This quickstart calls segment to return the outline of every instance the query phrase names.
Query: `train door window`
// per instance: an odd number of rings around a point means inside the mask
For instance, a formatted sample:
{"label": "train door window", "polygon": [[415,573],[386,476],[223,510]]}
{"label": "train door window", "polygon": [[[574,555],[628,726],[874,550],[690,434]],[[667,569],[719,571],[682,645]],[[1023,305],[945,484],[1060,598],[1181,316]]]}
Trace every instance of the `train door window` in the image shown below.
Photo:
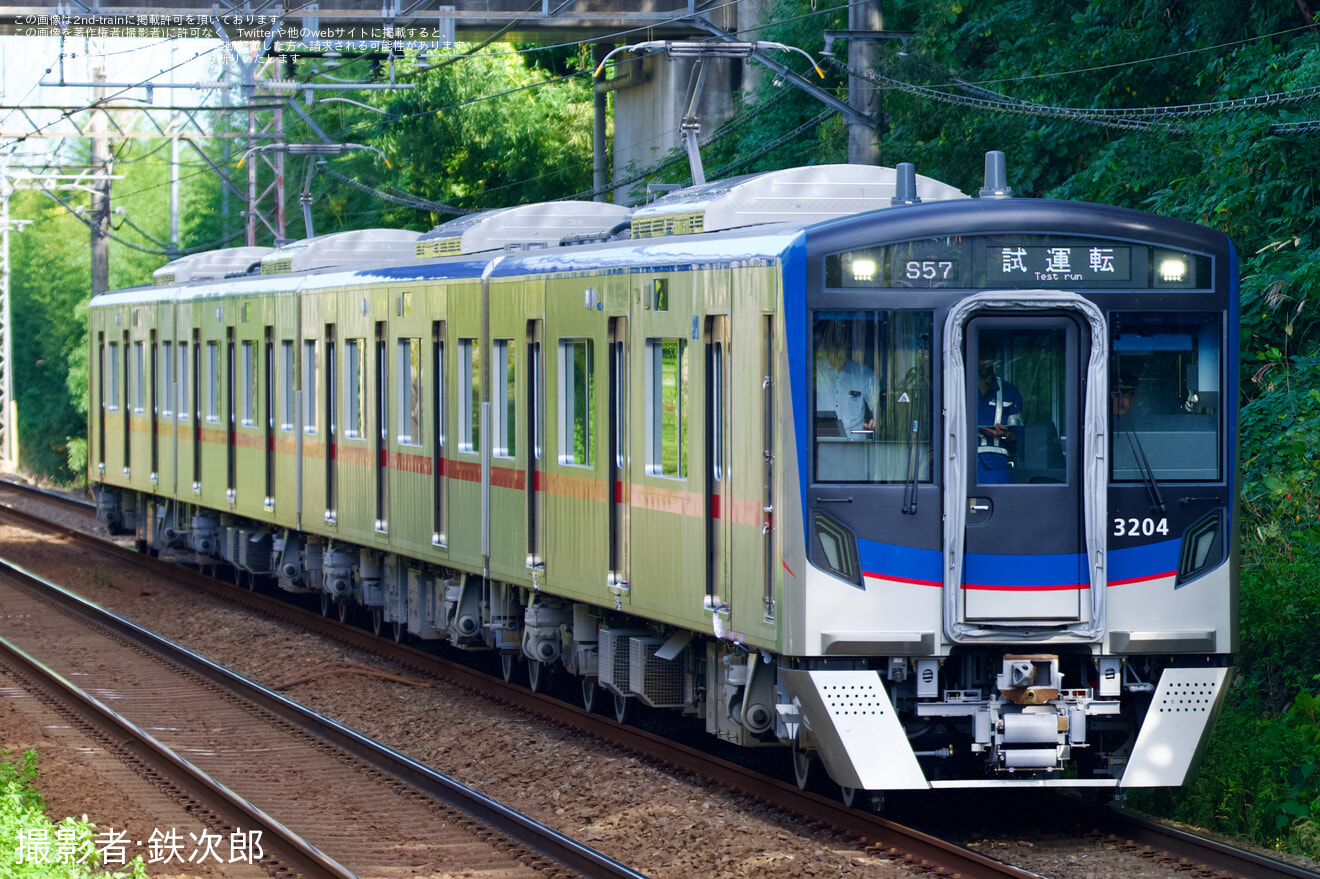
{"label": "train door window", "polygon": [[445,322],[437,321],[432,323],[432,357],[433,367],[432,406],[434,430],[434,458],[432,468],[433,490],[433,545],[446,546],[444,491],[444,466],[446,435],[446,410],[445,329]]}
{"label": "train door window", "polygon": [[460,421],[459,451],[469,453],[478,453],[480,449],[480,432],[481,376],[479,340],[472,338],[459,340],[460,375],[459,379],[461,398],[459,415]]}
{"label": "train door window", "polygon": [[287,432],[293,431],[296,417],[294,382],[295,376],[295,360],[293,340],[281,340],[282,365],[281,430]]}
{"label": "train door window", "polygon": [[646,375],[647,397],[646,407],[647,457],[646,466],[648,475],[686,479],[688,453],[685,429],[687,418],[689,372],[688,346],[684,339],[651,339],[646,342]]}
{"label": "train door window", "polygon": [[543,533],[545,516],[545,496],[542,490],[543,465],[544,369],[542,358],[543,324],[541,320],[529,320],[526,325],[526,374],[527,388],[525,394],[528,444],[526,494],[527,502],[527,553],[526,564],[527,568],[544,570]]}
{"label": "train door window", "polygon": [[1222,316],[1216,313],[1115,312],[1110,318],[1111,478],[1116,482],[1143,482],[1143,470],[1156,480],[1185,481],[1217,481],[1221,479],[1222,419]]}
{"label": "train door window", "polygon": [[219,356],[218,341],[211,340],[206,343],[206,401],[205,416],[208,423],[215,423],[219,421]]}
{"label": "train door window", "polygon": [[932,312],[840,310],[813,314],[814,476],[818,483],[895,483],[932,481],[932,361],[931,344],[933,320]]}
{"label": "train door window", "polygon": [[387,533],[387,522],[389,507],[389,480],[386,470],[389,416],[388,411],[389,394],[387,340],[387,328],[385,322],[377,322],[375,326],[375,338],[377,381],[375,401],[376,433],[375,447],[376,515],[375,532]]}
{"label": "train door window", "polygon": [[422,342],[421,338],[399,338],[397,343],[398,404],[397,419],[398,443],[408,445],[421,445],[423,440],[421,403]]}
{"label": "train door window", "polygon": [[978,485],[1017,484],[1067,484],[1069,445],[1075,441],[1070,433],[1068,330],[1063,327],[1017,327],[1006,328],[984,327],[976,329],[976,422],[977,428],[976,481]]}
{"label": "train door window", "polygon": [[497,457],[512,458],[516,456],[516,402],[515,385],[516,371],[514,342],[510,339],[494,340],[493,361],[494,373],[492,377],[492,454]]}
{"label": "train door window", "polygon": [[543,437],[544,409],[544,382],[542,352],[542,342],[537,338],[529,346],[529,361],[528,365],[531,400],[529,433],[533,458],[539,461],[542,457],[544,441]]}
{"label": "train door window", "polygon": [[712,415],[711,420],[711,478],[718,483],[724,479],[725,426],[725,412],[726,406],[724,386],[724,344],[722,340],[716,340],[711,347],[710,373],[710,399],[709,403]]}
{"label": "train door window", "polygon": [[190,410],[193,414],[193,463],[192,474],[194,491],[201,491],[201,462],[202,457],[201,428],[202,417],[201,404],[202,395],[201,386],[202,365],[201,360],[201,333],[199,329],[194,329],[192,335],[192,382],[190,386],[191,401]]}
{"label": "train door window", "polygon": [[132,377],[132,389],[133,393],[132,408],[134,414],[143,414],[145,410],[145,380],[144,357],[144,342],[134,340],[133,344]]}
{"label": "train door window", "polygon": [[177,412],[179,420],[188,421],[190,416],[189,381],[189,360],[188,341],[178,341],[177,352],[178,357],[176,378],[177,388]]}
{"label": "train door window", "polygon": [[621,469],[625,466],[627,454],[626,433],[628,408],[626,347],[623,339],[611,342],[611,367],[614,420],[613,440],[614,452],[614,468]]}
{"label": "train door window", "polygon": [[244,340],[241,344],[241,367],[242,371],[241,388],[241,422],[244,427],[251,427],[255,425],[256,395],[256,371],[254,346],[252,340]]}
{"label": "train door window", "polygon": [[263,445],[265,452],[265,504],[268,508],[273,502],[275,491],[275,446],[274,442],[275,420],[275,403],[274,399],[275,377],[275,351],[272,327],[266,326],[263,333],[264,351],[264,402],[263,421],[265,433]]}
{"label": "train door window", "polygon": [[231,493],[236,489],[237,477],[236,434],[235,427],[238,420],[238,405],[237,394],[239,381],[237,352],[235,344],[235,327],[227,327],[226,332],[226,408],[227,482],[227,487]]}
{"label": "train door window", "polygon": [[105,434],[105,417],[108,406],[106,395],[106,385],[105,354],[106,346],[104,332],[97,332],[97,390],[100,407],[98,411],[97,442],[97,461],[104,472],[106,443]]}
{"label": "train door window", "polygon": [[[324,380],[323,384],[325,420],[325,442],[327,451],[324,458],[325,464],[325,509],[333,516],[337,510],[337,478],[338,474],[336,444],[338,426],[336,393],[337,369],[335,324],[326,324],[324,330]],[[316,391],[314,387],[310,392],[314,397]]]}
{"label": "train door window", "polygon": [[125,416],[122,423],[123,433],[122,447],[123,451],[123,472],[128,476],[132,454],[132,443],[131,422],[133,385],[133,376],[131,366],[132,346],[127,330],[123,335],[123,362],[122,367],[124,379],[124,402]]}
{"label": "train door window", "polygon": [[114,412],[119,411],[120,390],[119,367],[119,343],[115,341],[108,342],[106,360],[103,366],[103,372],[106,376],[107,390],[105,401],[108,410]]}
{"label": "train door window", "polygon": [[346,372],[345,381],[345,407],[343,429],[345,438],[354,439],[362,438],[364,426],[362,405],[365,373],[363,368],[362,357],[365,347],[365,339],[345,339],[344,348]]}
{"label": "train door window", "polygon": [[592,465],[592,431],[594,424],[594,388],[592,339],[560,339],[559,344],[559,464],[588,467]]}
{"label": "train door window", "polygon": [[160,414],[162,418],[172,418],[174,414],[176,387],[174,348],[172,341],[163,341],[161,345],[161,362],[164,368],[160,373],[160,385],[157,391],[157,397],[160,402]]}
{"label": "train door window", "polygon": [[303,402],[302,425],[304,433],[313,435],[317,433],[317,362],[316,341],[308,339],[303,342],[302,380],[303,392]]}

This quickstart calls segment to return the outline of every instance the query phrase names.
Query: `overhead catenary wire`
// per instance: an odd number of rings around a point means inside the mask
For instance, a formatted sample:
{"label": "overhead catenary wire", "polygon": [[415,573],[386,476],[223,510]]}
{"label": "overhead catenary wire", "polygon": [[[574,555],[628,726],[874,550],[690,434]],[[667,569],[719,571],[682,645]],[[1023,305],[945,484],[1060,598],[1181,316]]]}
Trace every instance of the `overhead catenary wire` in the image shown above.
{"label": "overhead catenary wire", "polygon": [[919,85],[871,71],[862,71],[829,55],[823,56],[828,63],[850,75],[860,77],[880,87],[891,89],[940,102],[996,112],[1064,119],[1107,127],[1146,130],[1161,130],[1171,133],[1182,133],[1185,129],[1175,124],[1175,120],[1222,113],[1239,112],[1290,103],[1303,102],[1320,98],[1320,85],[1259,95],[1186,104],[1129,108],[1074,108],[1034,103],[993,92],[979,85],[953,80],[956,85],[967,88],[981,96],[954,93],[940,88]]}

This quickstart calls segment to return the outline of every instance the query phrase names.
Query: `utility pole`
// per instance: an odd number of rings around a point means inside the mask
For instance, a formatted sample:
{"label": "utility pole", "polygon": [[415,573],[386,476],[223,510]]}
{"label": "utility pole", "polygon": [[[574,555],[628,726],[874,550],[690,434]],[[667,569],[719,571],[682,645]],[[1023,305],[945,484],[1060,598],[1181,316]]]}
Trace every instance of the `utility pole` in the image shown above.
{"label": "utility pole", "polygon": [[6,161],[0,169],[0,471],[13,473],[17,468],[18,447],[17,438],[17,413],[13,393],[10,288],[10,200],[13,190]]}
{"label": "utility pole", "polygon": [[106,77],[104,68],[95,68],[93,78],[98,84],[93,91],[94,108],[92,112],[92,168],[95,176],[102,178],[92,197],[90,233],[91,263],[91,293],[93,297],[109,289],[108,237],[110,229],[111,203],[111,167],[106,112],[99,107],[107,97],[105,82]]}
{"label": "utility pole", "polygon": [[[603,76],[599,73],[593,80],[593,188],[599,190],[607,184],[609,178],[607,138],[608,94]],[[593,45],[593,60],[598,69],[611,50],[609,44],[597,43]],[[598,191],[593,200],[601,202],[611,202],[612,192]]]}
{"label": "utility pole", "polygon": [[[852,121],[848,127],[848,162],[857,164],[876,165],[882,164],[879,143],[880,131]],[[848,82],[848,102],[851,108],[867,117],[881,118],[881,95],[873,84],[861,77],[850,75]],[[849,5],[849,32],[865,31],[880,32],[884,30],[883,17],[880,0],[862,0]],[[848,39],[849,65],[854,70],[869,70],[874,64],[877,45],[872,39]]]}

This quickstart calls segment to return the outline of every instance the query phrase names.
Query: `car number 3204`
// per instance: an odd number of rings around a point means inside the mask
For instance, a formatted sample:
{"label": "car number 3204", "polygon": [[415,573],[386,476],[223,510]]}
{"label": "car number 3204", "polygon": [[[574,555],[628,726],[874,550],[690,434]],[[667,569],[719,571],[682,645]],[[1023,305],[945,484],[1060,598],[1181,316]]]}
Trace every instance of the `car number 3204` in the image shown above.
{"label": "car number 3204", "polygon": [[1113,519],[1114,524],[1113,537],[1129,537],[1163,535],[1167,536],[1169,532],[1167,518],[1161,518],[1157,520],[1152,518],[1120,518]]}

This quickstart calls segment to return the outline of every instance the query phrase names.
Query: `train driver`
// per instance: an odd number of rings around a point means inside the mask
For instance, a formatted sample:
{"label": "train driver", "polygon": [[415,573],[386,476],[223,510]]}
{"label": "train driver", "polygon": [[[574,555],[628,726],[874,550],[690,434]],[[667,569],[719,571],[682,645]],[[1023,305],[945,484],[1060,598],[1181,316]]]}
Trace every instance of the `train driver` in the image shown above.
{"label": "train driver", "polygon": [[874,371],[853,358],[851,339],[853,322],[846,319],[818,319],[814,323],[816,424],[818,436],[834,436],[854,441],[874,439],[875,409],[880,391]]}
{"label": "train driver", "polygon": [[1011,456],[1016,449],[1018,438],[1016,427],[1022,425],[1023,399],[1018,389],[1010,382],[997,375],[995,369],[997,351],[993,340],[982,334],[978,354],[978,394],[977,421],[978,429],[977,484],[1006,484],[1012,481]]}
{"label": "train driver", "polygon": [[1116,419],[1116,423],[1121,424],[1122,417],[1132,414],[1136,388],[1136,379],[1128,372],[1116,373],[1111,386],[1111,411]]}

